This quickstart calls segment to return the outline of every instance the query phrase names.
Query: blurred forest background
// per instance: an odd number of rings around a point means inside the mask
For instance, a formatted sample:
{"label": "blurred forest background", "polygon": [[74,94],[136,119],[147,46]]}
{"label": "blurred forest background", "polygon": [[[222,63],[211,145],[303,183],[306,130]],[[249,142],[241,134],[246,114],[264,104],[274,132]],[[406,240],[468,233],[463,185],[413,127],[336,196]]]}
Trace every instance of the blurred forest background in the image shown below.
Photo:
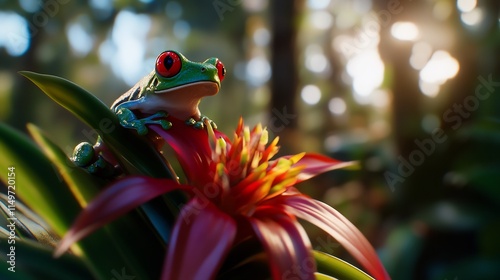
{"label": "blurred forest background", "polygon": [[[393,279],[500,279],[500,96],[500,2],[495,0],[215,0],[208,1],[93,0],[0,0],[0,120],[22,131],[28,122],[34,123],[45,130],[69,155],[75,145],[82,141],[94,142],[95,134],[16,72],[22,69],[64,77],[80,85],[109,105],[120,95],[153,69],[156,56],[163,50],[177,49],[192,61],[202,61],[215,55],[224,63],[228,72],[219,95],[202,100],[201,111],[215,121],[222,131],[230,135],[241,115],[250,126],[262,121],[274,136],[280,135],[281,153],[318,152],[344,160],[360,160],[362,168],[357,171],[332,172],[301,186],[301,190],[335,207],[361,229],[376,248]],[[311,239],[315,248],[349,259],[337,243],[319,232]]]}

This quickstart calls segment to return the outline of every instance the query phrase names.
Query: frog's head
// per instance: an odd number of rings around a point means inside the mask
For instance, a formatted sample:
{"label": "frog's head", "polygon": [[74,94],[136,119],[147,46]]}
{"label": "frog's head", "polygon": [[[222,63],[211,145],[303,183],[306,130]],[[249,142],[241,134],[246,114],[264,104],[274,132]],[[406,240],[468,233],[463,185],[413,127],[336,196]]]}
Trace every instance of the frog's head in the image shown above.
{"label": "frog's head", "polygon": [[192,62],[178,52],[170,50],[161,53],[156,60],[155,70],[149,82],[149,89],[162,99],[168,102],[170,108],[164,108],[172,115],[182,117],[189,114],[199,117],[198,104],[203,97],[217,94],[225,75],[225,69],[223,64],[216,58],[210,58],[202,62]]}

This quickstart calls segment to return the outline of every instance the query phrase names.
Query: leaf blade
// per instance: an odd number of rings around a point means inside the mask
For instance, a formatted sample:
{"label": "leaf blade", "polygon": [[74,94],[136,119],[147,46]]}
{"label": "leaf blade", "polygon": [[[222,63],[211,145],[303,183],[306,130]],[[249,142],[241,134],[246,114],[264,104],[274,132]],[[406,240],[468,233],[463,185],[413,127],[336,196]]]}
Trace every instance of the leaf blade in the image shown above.
{"label": "leaf blade", "polygon": [[334,256],[318,251],[313,251],[313,255],[315,259],[318,268],[318,272],[335,278],[346,280],[372,280],[374,279],[356,267]]}
{"label": "leaf blade", "polygon": [[[77,85],[65,79],[55,76],[42,74],[26,71],[22,71],[19,73],[27,78],[40,88],[43,92],[57,103],[72,113],[85,123],[94,129],[101,136],[103,140],[116,155],[121,158],[124,167],[134,166],[136,170],[129,170],[132,172],[138,172],[159,178],[172,178],[169,167],[158,153],[155,148],[130,130],[122,127],[119,122],[118,117],[103,103],[93,95]],[[127,138],[127,142],[122,140]]]}
{"label": "leaf blade", "polygon": [[[111,224],[105,225],[105,230],[100,233],[100,236],[107,238],[110,242],[108,248],[114,248],[113,252],[119,252],[121,257],[128,265],[128,271],[137,277],[142,279],[155,278],[159,277],[161,263],[164,253],[164,245],[154,233],[150,231],[147,222],[135,212]],[[61,174],[82,208],[83,208],[96,196],[106,183],[77,167],[69,160],[64,152],[43,133],[40,129],[29,123],[28,130],[32,136],[43,151],[59,170]],[[149,260],[140,256],[147,253],[150,258]]]}
{"label": "leaf blade", "polygon": [[[10,254],[10,246],[0,246],[0,252],[1,268],[0,277],[3,279],[40,279],[40,277],[47,279],[72,279],[79,280],[92,279],[96,277],[91,272],[83,259],[72,255],[66,255],[58,259],[52,258],[50,249],[32,241],[23,240],[17,239],[15,245],[15,254],[17,258],[15,260],[15,273],[8,271],[7,254]],[[7,244],[7,238],[0,238],[0,243]]]}

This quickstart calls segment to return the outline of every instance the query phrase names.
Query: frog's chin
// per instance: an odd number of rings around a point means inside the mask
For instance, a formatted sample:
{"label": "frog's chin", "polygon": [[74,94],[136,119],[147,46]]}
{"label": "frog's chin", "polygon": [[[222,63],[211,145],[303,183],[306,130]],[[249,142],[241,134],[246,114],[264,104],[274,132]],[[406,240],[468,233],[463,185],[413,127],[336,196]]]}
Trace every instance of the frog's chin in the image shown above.
{"label": "frog's chin", "polygon": [[156,90],[155,93],[158,94],[164,94],[173,95],[171,94],[180,95],[186,95],[200,97],[211,96],[216,94],[219,90],[219,85],[217,82],[207,81],[198,81],[200,82],[195,82],[163,90]]}
{"label": "frog's chin", "polygon": [[187,119],[192,117],[198,120],[200,119],[200,112],[198,108],[198,105],[203,97],[217,94],[219,90],[219,83],[208,81],[200,81],[168,89],[155,92],[152,102],[158,109],[158,107],[167,112],[172,116],[179,119]]}

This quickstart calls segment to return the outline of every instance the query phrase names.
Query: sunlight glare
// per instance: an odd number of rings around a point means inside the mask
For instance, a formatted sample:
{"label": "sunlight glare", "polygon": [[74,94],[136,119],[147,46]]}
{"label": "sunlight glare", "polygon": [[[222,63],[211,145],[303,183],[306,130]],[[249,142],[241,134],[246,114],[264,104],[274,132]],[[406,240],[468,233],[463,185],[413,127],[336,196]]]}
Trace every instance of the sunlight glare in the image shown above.
{"label": "sunlight glare", "polygon": [[320,101],[321,97],[321,90],[315,85],[310,84],[312,85],[308,85],[304,86],[301,92],[301,97],[304,102],[310,105],[314,105],[318,103]]}
{"label": "sunlight glare", "polygon": [[442,50],[439,50],[434,53],[429,61],[421,71],[420,73],[420,77],[424,82],[428,83],[441,85],[449,79],[455,77],[459,70],[459,65],[458,61],[447,52]]}
{"label": "sunlight glare", "polygon": [[372,103],[375,107],[381,108],[384,108],[388,106],[390,101],[389,93],[387,90],[383,89],[377,89],[371,94],[372,100],[371,104]]}
{"label": "sunlight glare", "polygon": [[360,53],[348,61],[346,68],[348,74],[352,77],[354,93],[360,96],[368,96],[382,84],[384,75],[384,65],[377,51],[375,50],[368,50]]}
{"label": "sunlight glare", "polygon": [[110,38],[101,44],[99,51],[101,61],[106,62],[110,65],[115,75],[122,78],[128,85],[132,86],[146,74],[151,70],[151,65],[145,65],[146,45],[146,37],[151,26],[151,20],[148,16],[136,14],[130,11],[124,11],[119,12],[115,19]]}
{"label": "sunlight glare", "polygon": [[474,26],[479,24],[480,23],[481,23],[484,18],[484,14],[482,9],[478,8],[476,8],[469,12],[465,12],[461,14],[460,18],[463,23],[470,26]]}
{"label": "sunlight glare", "polygon": [[397,22],[392,25],[391,30],[391,35],[395,38],[404,41],[413,41],[418,38],[419,34],[419,30],[417,26],[414,23],[410,22]]}
{"label": "sunlight glare", "polygon": [[324,54],[321,46],[315,44],[311,44],[306,48],[305,53],[305,65],[307,69],[311,71],[316,73],[320,73],[324,72],[329,68],[329,64],[328,60]]}
{"label": "sunlight glare", "polygon": [[251,85],[255,86],[259,86],[263,84],[269,80],[271,76],[271,67],[266,57],[258,56],[253,58],[247,63],[246,68],[246,72],[247,80]]}
{"label": "sunlight glare", "polygon": [[438,94],[440,90],[440,84],[434,83],[429,83],[422,80],[420,80],[419,83],[419,88],[422,93],[427,96],[432,97],[436,97]]}
{"label": "sunlight glare", "polygon": [[465,13],[470,12],[477,6],[477,0],[457,0],[457,7],[460,11]]}
{"label": "sunlight glare", "polygon": [[330,4],[330,0],[308,0],[307,3],[307,4],[309,8],[318,10],[321,9],[325,9]]}
{"label": "sunlight glare", "polygon": [[417,42],[419,43],[415,43],[412,49],[412,53],[410,59],[410,64],[414,69],[419,70],[420,70],[426,65],[432,54],[432,47],[429,43],[425,42]]}
{"label": "sunlight glare", "polygon": [[329,12],[325,11],[318,11],[311,13],[309,17],[311,24],[311,25],[320,30],[326,30],[332,27],[333,23],[333,18],[332,16]]}
{"label": "sunlight glare", "polygon": [[90,25],[92,24],[87,15],[82,15],[77,17],[75,21],[70,23],[67,28],[66,33],[69,43],[74,53],[79,56],[82,57],[88,54],[92,49],[94,42],[94,40],[91,35],[88,31]]}
{"label": "sunlight glare", "polygon": [[341,115],[345,113],[347,108],[347,106],[345,102],[342,98],[336,97],[334,97],[329,101],[328,106],[330,112],[335,115]]}
{"label": "sunlight glare", "polygon": [[4,47],[9,55],[14,56],[19,56],[23,54],[28,50],[30,43],[30,34],[28,28],[28,23],[23,17],[16,13],[10,12],[0,12],[0,26],[2,27],[0,30],[0,48]]}

